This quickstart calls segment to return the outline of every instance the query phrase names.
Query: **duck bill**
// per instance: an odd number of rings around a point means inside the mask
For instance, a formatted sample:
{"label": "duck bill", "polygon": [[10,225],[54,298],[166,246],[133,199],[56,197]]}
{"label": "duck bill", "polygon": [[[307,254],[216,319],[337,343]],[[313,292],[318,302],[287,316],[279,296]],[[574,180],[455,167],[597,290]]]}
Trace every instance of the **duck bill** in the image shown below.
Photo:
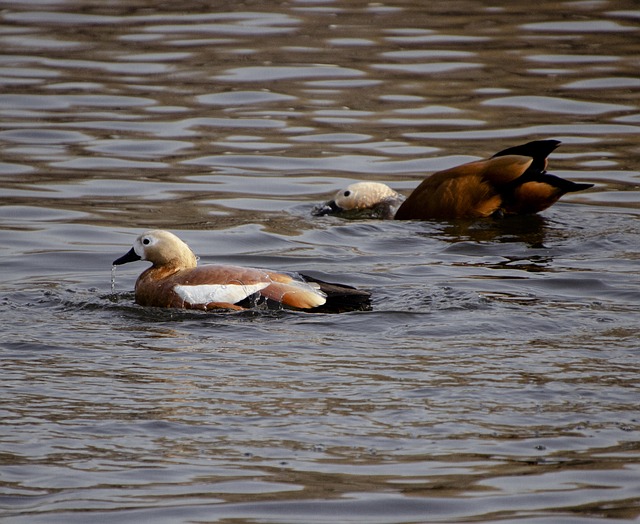
{"label": "duck bill", "polygon": [[338,206],[334,200],[331,200],[326,203],[319,206],[313,211],[313,216],[322,216],[329,215],[342,212],[343,210]]}
{"label": "duck bill", "polygon": [[137,261],[142,259],[135,251],[132,247],[127,253],[113,262],[113,265],[121,265],[127,263]]}

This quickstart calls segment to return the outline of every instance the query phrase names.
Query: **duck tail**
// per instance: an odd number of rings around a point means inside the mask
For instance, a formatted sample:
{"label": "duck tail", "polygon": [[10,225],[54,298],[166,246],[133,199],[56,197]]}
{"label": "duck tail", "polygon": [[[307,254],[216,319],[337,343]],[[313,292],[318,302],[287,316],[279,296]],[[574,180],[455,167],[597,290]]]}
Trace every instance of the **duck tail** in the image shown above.
{"label": "duck tail", "polygon": [[549,173],[545,173],[540,176],[531,180],[542,182],[558,189],[563,194],[581,191],[588,189],[594,186],[594,184],[588,183],[579,183],[568,180]]}
{"label": "duck tail", "polygon": [[326,303],[320,307],[314,308],[314,311],[320,312],[335,313],[351,311],[364,311],[371,310],[371,295],[369,292],[347,285],[327,282],[305,274],[300,275],[307,283],[318,285],[321,292],[326,295]]}
{"label": "duck tail", "polygon": [[562,143],[557,140],[538,140],[505,149],[496,153],[493,157],[512,155],[517,155],[531,157],[535,159],[538,158],[546,158]]}

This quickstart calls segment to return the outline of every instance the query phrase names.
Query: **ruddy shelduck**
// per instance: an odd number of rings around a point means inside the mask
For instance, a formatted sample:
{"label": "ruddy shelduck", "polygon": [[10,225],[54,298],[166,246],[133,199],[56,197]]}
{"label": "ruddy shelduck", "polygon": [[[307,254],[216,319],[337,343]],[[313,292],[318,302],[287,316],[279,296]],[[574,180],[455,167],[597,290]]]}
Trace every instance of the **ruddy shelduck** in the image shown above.
{"label": "ruddy shelduck", "polygon": [[432,174],[428,177],[402,202],[402,197],[383,183],[358,183],[338,192],[334,198],[315,211],[316,215],[333,214],[358,210],[372,209],[389,201],[400,204],[393,216],[394,220],[412,220],[474,218],[509,215],[523,215],[537,213],[551,206],[566,193],[580,191],[590,188],[593,184],[575,183],[547,173],[548,155],[561,144],[556,140],[540,140],[509,148],[499,152],[489,159],[474,161]]}
{"label": "ruddy shelduck", "polygon": [[214,309],[240,310],[262,304],[290,309],[320,311],[332,311],[361,310],[370,308],[370,293],[345,285],[328,283],[303,275],[289,274],[267,270],[229,265],[197,265],[197,258],[188,245],[171,232],[160,230],[150,230],[139,236],[127,253],[113,262],[115,266],[139,260],[151,262],[151,266],[138,277],[135,286],[135,302],[142,306],[209,310]]}

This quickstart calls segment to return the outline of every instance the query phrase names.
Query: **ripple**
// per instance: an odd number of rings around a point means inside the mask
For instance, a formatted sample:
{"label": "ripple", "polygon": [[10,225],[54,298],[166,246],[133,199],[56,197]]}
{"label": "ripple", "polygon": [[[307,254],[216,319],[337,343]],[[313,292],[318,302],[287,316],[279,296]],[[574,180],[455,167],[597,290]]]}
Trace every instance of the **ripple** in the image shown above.
{"label": "ripple", "polygon": [[172,68],[164,64],[125,63],[121,62],[111,62],[95,60],[63,59],[59,59],[36,56],[25,56],[20,59],[25,62],[33,62],[61,70],[67,69],[96,70],[112,73],[130,74],[141,75],[150,75],[168,72]]}
{"label": "ripple", "polygon": [[361,142],[370,139],[370,135],[355,133],[328,133],[324,134],[301,136],[292,138],[292,141],[301,142],[337,143],[354,142]]}
{"label": "ripple", "polygon": [[70,50],[87,46],[84,44],[79,42],[67,41],[56,38],[50,38],[29,34],[31,35],[19,36],[4,36],[0,37],[0,42],[6,46],[11,46],[37,49],[58,50]]}
{"label": "ripple", "polygon": [[40,109],[61,109],[68,108],[69,104],[59,97],[51,96],[21,95],[15,94],[0,94],[0,107],[13,110],[20,109],[27,109],[31,110]]}
{"label": "ripple", "polygon": [[141,53],[122,55],[119,59],[137,62],[146,62],[151,63],[159,61],[177,61],[184,60],[192,56],[194,53],[180,52],[166,52],[164,53]]}
{"label": "ripple", "polygon": [[280,492],[299,491],[305,488],[304,486],[282,482],[272,482],[261,480],[228,480],[230,481],[218,482],[211,485],[211,489],[216,493],[251,494],[274,493]]}
{"label": "ripple", "polygon": [[630,77],[606,77],[604,78],[590,79],[571,82],[563,85],[562,87],[569,89],[615,89],[640,88],[640,78]]}
{"label": "ripple", "polygon": [[624,111],[634,109],[634,107],[626,105],[594,102],[585,102],[554,97],[540,96],[512,96],[492,99],[482,102],[482,105],[504,107],[514,107],[552,113],[588,115],[597,115],[610,112]]}
{"label": "ripple", "polygon": [[104,89],[104,85],[96,82],[90,82],[59,82],[47,86],[48,89],[53,91],[58,90],[62,91],[67,90],[94,91],[92,92],[98,91]]}
{"label": "ripple", "polygon": [[203,126],[203,127],[226,128],[246,128],[269,129],[286,127],[285,123],[281,121],[267,118],[262,119],[252,118],[210,118],[203,117],[190,119],[179,122],[179,127],[186,130],[190,128]]}
{"label": "ripple", "polygon": [[107,153],[132,157],[148,157],[167,156],[172,155],[183,149],[193,147],[193,143],[181,141],[155,140],[134,140],[115,139],[111,140],[104,140],[94,141],[91,146],[86,147],[87,150],[103,153]]}
{"label": "ripple", "polygon": [[616,191],[608,190],[610,191],[591,194],[587,193],[581,195],[581,200],[595,202],[602,204],[606,204],[620,206],[627,206],[640,208],[640,191]]}
{"label": "ripple", "polygon": [[630,115],[626,115],[615,119],[613,120],[617,122],[630,123],[640,123],[640,114],[634,114]]}
{"label": "ripple", "polygon": [[476,55],[476,53],[465,51],[439,50],[432,50],[429,49],[425,50],[405,50],[384,52],[380,55],[387,58],[402,59],[425,59],[430,58],[434,59],[453,58],[468,58]]}
{"label": "ripple", "polygon": [[266,118],[262,119],[252,118],[213,118],[199,117],[173,121],[153,121],[143,122],[139,121],[131,122],[120,122],[115,119],[92,121],[86,121],[79,123],[68,124],[69,127],[74,127],[132,133],[147,133],[154,136],[163,137],[185,137],[200,136],[202,132],[201,128],[253,129],[279,129],[285,127],[285,122]]}
{"label": "ripple", "polygon": [[45,145],[38,143],[34,145],[18,145],[13,147],[7,148],[7,152],[29,158],[32,161],[63,159],[68,153],[68,148],[63,145],[53,145],[49,144]]}
{"label": "ripple", "polygon": [[372,111],[358,110],[347,108],[343,109],[326,109],[314,111],[314,116],[333,117],[365,117],[373,115]]}
{"label": "ripple", "polygon": [[439,105],[428,105],[426,106],[420,106],[409,108],[403,108],[394,110],[394,113],[403,114],[416,114],[420,115],[443,114],[454,114],[461,113],[463,110],[454,107]]}
{"label": "ripple", "polygon": [[60,97],[69,102],[71,106],[111,107],[119,108],[122,107],[134,107],[145,106],[155,104],[155,100],[147,98],[116,95],[65,95]]}
{"label": "ripple", "polygon": [[33,223],[44,222],[56,222],[63,223],[86,216],[83,212],[77,212],[66,210],[47,208],[40,206],[25,206],[12,205],[8,206],[3,206],[0,210],[0,217],[4,220],[18,224],[21,222]]}
{"label": "ripple", "polygon": [[295,100],[298,97],[265,91],[232,91],[228,92],[203,95],[196,96],[196,100],[200,103],[210,105],[232,106],[239,105],[248,105]]}
{"label": "ripple", "polygon": [[0,86],[23,86],[41,84],[45,81],[43,79],[11,77],[4,76],[0,78]]}
{"label": "ripple", "polygon": [[362,79],[358,80],[354,79],[355,80],[330,80],[310,81],[306,82],[306,85],[316,87],[341,88],[348,88],[369,87],[381,84],[382,80],[366,79]]}
{"label": "ripple", "polygon": [[432,34],[433,35],[398,36],[386,37],[385,40],[395,43],[404,44],[421,44],[432,43],[444,44],[446,43],[451,44],[470,43],[468,44],[484,42],[490,39],[487,37],[437,34]]}
{"label": "ripple", "polygon": [[[425,96],[415,95],[391,94],[381,95],[380,100],[388,102],[399,102],[406,103],[421,102],[425,100]],[[441,107],[446,107],[445,105]]]}
{"label": "ripple", "polygon": [[595,20],[593,21],[575,21],[553,22],[545,22],[526,24],[519,26],[523,30],[547,32],[555,33],[559,32],[564,33],[590,33],[613,32],[623,32],[636,31],[636,28],[625,26],[616,22],[608,21]]}
{"label": "ripple", "polygon": [[382,124],[398,126],[464,126],[462,127],[481,126],[486,125],[485,121],[470,119],[456,119],[452,118],[446,119],[406,118],[384,118],[380,120]]}
{"label": "ripple", "polygon": [[364,76],[363,72],[352,68],[328,66],[279,66],[269,67],[255,66],[231,69],[221,75],[217,75],[215,79],[237,82],[254,82],[293,79],[330,78],[339,78]]}
{"label": "ripple", "polygon": [[270,27],[263,25],[255,25],[243,23],[234,24],[228,23],[198,23],[182,24],[177,23],[173,24],[150,25],[144,28],[145,31],[157,33],[165,35],[173,33],[193,33],[204,34],[209,33],[225,35],[244,36],[252,36],[261,35],[265,36],[272,35],[279,35],[291,33],[296,29],[289,27]]}
{"label": "ripple", "polygon": [[405,142],[393,141],[386,141],[382,142],[375,142],[352,144],[336,144],[336,147],[348,149],[352,150],[373,151],[383,155],[408,155],[415,156],[431,154],[439,150],[437,148],[422,146],[410,145]]}
{"label": "ripple", "polygon": [[317,158],[297,157],[286,157],[262,155],[258,156],[250,155],[211,155],[188,160],[181,162],[186,165],[247,169],[272,170],[278,171],[321,170],[333,172],[366,173],[384,173],[434,171],[449,160],[451,161],[450,166],[474,159],[472,158],[455,156],[455,160],[445,158],[431,159],[427,158],[421,159],[386,161],[377,156],[357,155],[341,155]]}
{"label": "ripple", "polygon": [[618,10],[616,11],[611,11],[607,13],[610,16],[618,16],[623,18],[640,19],[640,10],[632,10],[626,11],[622,10]]}
{"label": "ripple", "polygon": [[479,68],[483,65],[475,63],[443,63],[401,64],[372,64],[372,69],[377,69],[391,71],[399,71],[417,74],[434,74],[460,70],[465,69]]}
{"label": "ripple", "polygon": [[150,105],[156,103],[152,100],[147,98],[113,95],[31,95],[5,94],[0,96],[0,107],[3,106],[13,109],[67,109],[73,107],[91,106],[92,107],[130,107]]}
{"label": "ripple", "polygon": [[574,124],[554,124],[516,128],[491,129],[472,131],[407,133],[403,135],[412,138],[455,139],[476,139],[509,138],[533,136],[550,136],[573,135],[577,136],[588,135],[596,135],[600,136],[624,134],[635,135],[640,133],[640,126],[616,124],[591,124],[578,123]]}
{"label": "ripple", "polygon": [[3,13],[3,19],[26,24],[39,24],[43,23],[50,24],[70,25],[81,24],[112,24],[122,22],[122,17],[116,16],[85,14],[51,11],[28,11],[26,12],[11,12]]}
{"label": "ripple", "polygon": [[59,162],[51,162],[51,166],[60,168],[81,170],[100,169],[152,169],[167,168],[168,164],[160,162],[151,162],[133,161],[116,158],[92,157],[82,157]]}
{"label": "ripple", "polygon": [[38,68],[16,67],[0,67],[0,76],[7,76],[25,78],[56,78],[61,76],[60,72],[47,69]]}
{"label": "ripple", "polygon": [[35,171],[35,168],[27,165],[17,164],[14,163],[0,162],[0,175],[21,174],[29,173]]}
{"label": "ripple", "polygon": [[215,141],[214,144],[220,147],[230,149],[248,150],[255,151],[266,151],[280,149],[286,149],[290,147],[290,144],[285,143],[269,142],[252,140],[244,142],[237,140],[230,140],[228,141]]}
{"label": "ripple", "polygon": [[0,139],[18,143],[33,144],[59,144],[85,142],[89,141],[91,137],[81,132],[56,130],[52,129],[16,129],[14,130],[4,131],[0,132]]}
{"label": "ripple", "polygon": [[534,54],[525,57],[526,60],[551,63],[568,63],[573,64],[596,63],[607,63],[619,61],[621,59],[615,56],[599,55],[590,55],[578,54],[574,55],[558,54]]}
{"label": "ripple", "polygon": [[349,47],[370,46],[376,44],[373,40],[362,38],[333,38],[328,40],[327,44],[334,46],[345,47]]}

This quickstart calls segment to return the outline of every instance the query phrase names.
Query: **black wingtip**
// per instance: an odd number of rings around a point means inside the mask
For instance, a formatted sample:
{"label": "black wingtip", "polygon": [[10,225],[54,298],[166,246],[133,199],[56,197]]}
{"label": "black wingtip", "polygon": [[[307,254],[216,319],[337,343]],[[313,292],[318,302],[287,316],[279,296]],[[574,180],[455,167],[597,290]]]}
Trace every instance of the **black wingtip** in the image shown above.
{"label": "black wingtip", "polygon": [[546,159],[561,143],[561,141],[551,139],[547,140],[541,140],[533,141],[523,144],[505,149],[495,154],[492,158],[509,155],[517,155],[530,157],[536,159]]}

